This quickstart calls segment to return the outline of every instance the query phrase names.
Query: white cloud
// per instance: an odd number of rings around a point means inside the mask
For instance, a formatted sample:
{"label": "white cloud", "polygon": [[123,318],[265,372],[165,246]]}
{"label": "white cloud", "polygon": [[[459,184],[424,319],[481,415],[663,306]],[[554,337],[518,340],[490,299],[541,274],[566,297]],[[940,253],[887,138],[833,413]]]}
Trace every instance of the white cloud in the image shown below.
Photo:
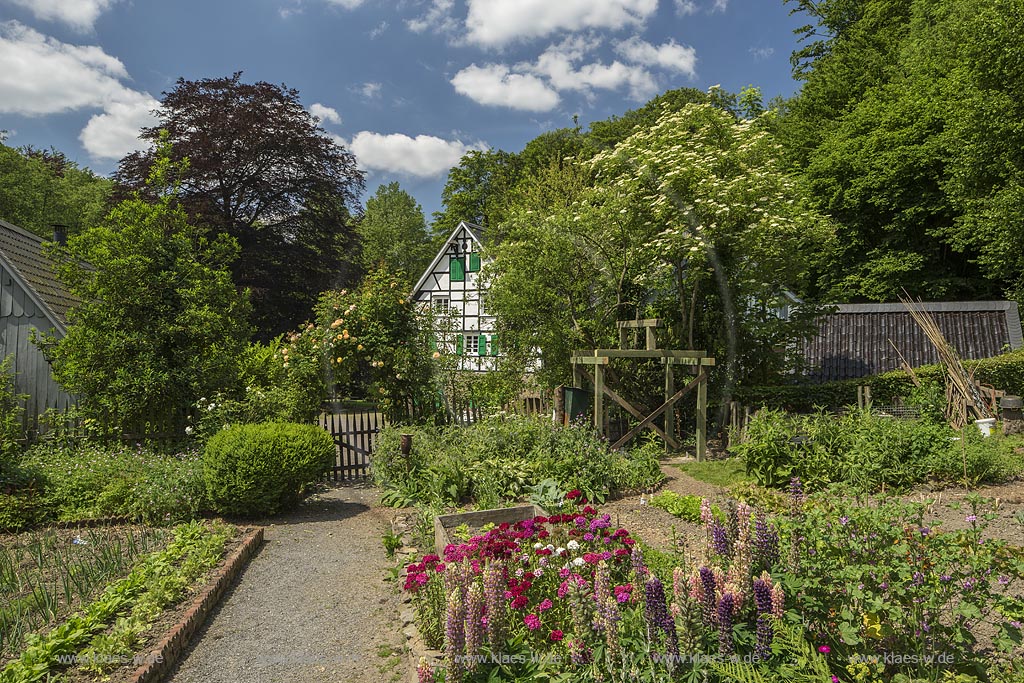
{"label": "white cloud", "polygon": [[30,10],[37,19],[64,23],[77,31],[86,32],[93,30],[95,22],[99,15],[114,5],[117,0],[5,0],[9,3]]}
{"label": "white cloud", "polygon": [[364,3],[364,0],[327,0],[328,3],[334,5],[339,6],[345,9],[354,9],[358,7]]}
{"label": "white cloud", "polygon": [[696,56],[696,50],[691,47],[677,44],[673,39],[657,47],[635,36],[628,40],[620,42],[615,46],[615,50],[629,61],[648,66],[654,66],[683,73],[691,77],[695,76]]}
{"label": "white cloud", "polygon": [[719,11],[723,12],[727,10],[728,0],[714,0],[712,8],[712,11]]}
{"label": "white cloud", "polygon": [[752,47],[748,50],[753,56],[755,61],[762,61],[771,57],[774,53],[774,47]]}
{"label": "white cloud", "polygon": [[147,93],[135,91],[123,85],[121,80],[129,77],[122,63],[96,46],[78,46],[67,44],[41,34],[17,22],[0,22],[0,113],[14,113],[28,115],[44,115],[84,109],[102,109],[103,113],[93,115],[79,137],[88,152],[99,158],[115,158],[142,146],[137,137],[140,128],[156,122],[148,112],[160,104]]}
{"label": "white cloud", "polygon": [[330,123],[339,125],[343,122],[340,115],[335,109],[319,103],[314,103],[309,108],[309,112],[323,123]]}
{"label": "white cloud", "polygon": [[470,0],[466,25],[469,41],[483,46],[500,47],[515,41],[544,37],[559,31],[577,31],[585,29],[619,29],[631,26],[642,26],[657,10],[658,0]]}
{"label": "white cloud", "polygon": [[699,10],[695,0],[675,0],[676,13],[681,16],[685,16],[694,14]]}
{"label": "white cloud", "polygon": [[128,89],[122,85],[119,79],[128,77],[124,66],[118,59],[106,54],[99,46],[78,46],[67,44],[45,36],[17,22],[0,22],[0,112],[33,115],[56,113],[88,107],[97,107],[122,96]]}
{"label": "white cloud", "polygon": [[350,143],[339,140],[356,155],[359,165],[370,170],[390,172],[419,177],[436,177],[442,175],[458,163],[462,156],[472,149],[487,149],[483,144],[468,145],[459,140],[446,140],[434,136],[418,135],[414,138],[403,134],[385,134],[363,131],[356,134]]}
{"label": "white cloud", "polygon": [[430,30],[442,33],[452,33],[458,28],[458,22],[453,15],[454,0],[431,0],[431,5],[426,14],[418,18],[406,21],[407,28],[416,33],[420,33]]}
{"label": "white cloud", "polygon": [[141,141],[138,136],[141,128],[154,125],[157,121],[150,112],[160,106],[159,102],[145,94],[139,93],[130,101],[114,102],[108,105],[104,113],[92,116],[81,132],[79,138],[84,148],[94,157],[100,159],[119,159],[131,152],[147,148],[149,143]]}
{"label": "white cloud", "polygon": [[450,81],[458,92],[481,104],[495,106],[502,106],[529,111],[548,111],[557,106],[560,100],[558,93],[539,78],[530,74],[512,73],[507,66],[499,64],[491,64],[481,67],[474,64],[458,72]]}
{"label": "white cloud", "polygon": [[378,82],[366,82],[361,85],[358,90],[363,97],[368,100],[379,97],[382,89],[382,84]]}
{"label": "white cloud", "polygon": [[386,32],[389,26],[388,22],[382,20],[376,27],[369,32],[369,37],[373,40],[378,38]]}
{"label": "white cloud", "polygon": [[632,99],[647,100],[657,92],[658,87],[652,75],[641,66],[628,66],[618,61],[608,64],[592,63],[576,68],[574,62],[586,54],[594,45],[572,40],[550,48],[540,55],[536,63],[518,65],[516,69],[521,69],[547,78],[553,88],[559,91],[570,90],[588,93],[593,89],[615,90],[628,85]]}

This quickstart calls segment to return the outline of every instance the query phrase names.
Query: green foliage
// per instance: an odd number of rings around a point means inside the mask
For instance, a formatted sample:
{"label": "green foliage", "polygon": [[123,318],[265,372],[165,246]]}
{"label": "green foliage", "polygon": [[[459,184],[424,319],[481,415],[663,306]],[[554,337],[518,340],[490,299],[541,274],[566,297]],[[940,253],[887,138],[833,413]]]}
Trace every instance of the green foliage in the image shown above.
{"label": "green foliage", "polygon": [[58,275],[81,302],[70,311],[67,334],[49,349],[56,380],[70,393],[79,396],[79,408],[85,416],[99,419],[112,430],[130,429],[165,416],[183,413],[200,397],[236,383],[238,359],[249,335],[247,298],[236,290],[227,267],[237,253],[237,243],[225,236],[209,240],[204,231],[190,225],[183,210],[177,204],[177,185],[173,176],[181,170],[170,163],[166,144],[150,176],[150,189],[162,195],[154,204],[136,196],[117,205],[100,227],[89,229],[54,251]]}
{"label": "green foliage", "polygon": [[59,658],[74,656],[81,662],[91,662],[84,667],[99,672],[109,670],[111,661],[131,654],[138,643],[138,639],[156,619],[162,610],[180,600],[186,588],[207,570],[213,567],[222,555],[225,543],[234,533],[234,529],[223,525],[205,526],[197,521],[175,528],[175,538],[165,549],[149,555],[124,578],[109,584],[101,595],[45,635],[33,634],[27,637],[24,652],[0,671],[0,683],[31,683],[50,679],[57,670],[64,667]]}
{"label": "green foliage", "polygon": [[191,519],[209,508],[202,477],[201,460],[197,451],[164,454],[142,447],[117,446],[109,447],[89,443],[67,444],[47,442],[30,448],[21,464],[31,483],[20,495],[35,508],[37,522],[44,518],[68,521],[110,516],[138,519],[151,524],[163,524]]}
{"label": "green foliage", "polygon": [[289,510],[298,504],[304,486],[318,479],[335,457],[335,445],[331,435],[317,425],[286,423],[264,423],[230,426],[211,437],[207,443],[203,459],[203,472],[207,492],[212,503],[220,513],[250,516],[272,515]]}
{"label": "green foliage", "polygon": [[23,410],[21,403],[24,397],[15,393],[14,378],[10,371],[14,356],[8,356],[0,360],[0,485],[2,485],[6,469],[13,465],[19,454],[21,449],[19,442],[22,436],[21,417]]}
{"label": "green foliage", "polygon": [[[829,647],[834,661],[848,663],[853,655],[861,660],[846,669],[852,680],[894,680],[897,672],[915,679],[930,667],[924,658],[945,655],[940,668],[980,676],[996,657],[979,643],[979,633],[990,633],[995,650],[1011,658],[1019,654],[1020,628],[1012,624],[1023,607],[1018,593],[1024,570],[1018,553],[1001,541],[983,538],[988,510],[979,496],[969,500],[968,529],[943,533],[924,525],[924,504],[909,504],[891,500],[846,499],[836,490],[814,497],[782,522],[782,546],[791,548],[790,559],[781,579],[787,596],[787,608],[793,618],[800,618],[815,642]],[[917,664],[908,658],[896,663],[884,661],[884,654],[895,652],[919,655]]]}
{"label": "green foliage", "polygon": [[[389,491],[399,491],[402,502],[414,500],[439,506],[455,506],[472,501],[484,508],[499,507],[531,495],[545,497],[545,492],[579,490],[590,500],[603,502],[610,493],[655,487],[663,479],[654,454],[649,448],[623,454],[614,452],[590,428],[582,426],[562,427],[544,419],[512,416],[495,416],[466,427],[389,427],[382,430],[375,455],[374,475],[379,485]],[[399,441],[402,433],[413,434],[412,451],[408,459],[399,452]]]}
{"label": "green foliage", "polygon": [[106,204],[113,183],[86,168],[82,168],[55,149],[41,150],[26,147],[15,149],[4,145],[0,138],[0,217],[46,239],[53,238],[53,224],[65,225],[70,234],[76,234],[99,223],[106,212]]}
{"label": "green foliage", "polygon": [[281,349],[282,366],[296,386],[314,386],[331,395],[365,397],[376,402],[388,417],[394,419],[404,417],[407,401],[420,398],[429,386],[431,363],[426,325],[422,325],[416,307],[407,297],[409,286],[403,275],[382,266],[368,275],[354,291],[343,290],[323,292],[316,309],[318,319],[288,337],[288,345]]}
{"label": "green foliage", "polygon": [[[703,497],[695,495],[682,495],[672,491],[664,491],[650,498],[649,505],[665,510],[675,516],[695,524],[701,522],[701,505]],[[712,511],[715,516],[720,518],[725,517],[717,506],[713,506]]]}
{"label": "green foliage", "polygon": [[[427,265],[434,252],[432,243],[427,231],[422,209],[412,196],[400,188],[396,181],[378,187],[374,196],[367,200],[365,213],[355,229],[362,242],[362,262],[365,269],[370,272],[383,264],[390,270],[402,272],[417,276]],[[454,223],[448,230],[454,229]]]}
{"label": "green foliage", "polygon": [[[836,408],[857,404],[857,387],[862,385],[871,387],[873,401],[886,404],[896,398],[907,397],[933,405],[937,397],[926,397],[916,390],[909,376],[904,371],[893,371],[862,378],[809,385],[755,386],[739,388],[735,394],[737,400],[752,406],[778,408],[800,412],[809,412],[821,408]],[[1024,395],[1024,349],[989,358],[963,361],[968,372],[973,372],[976,380],[1015,395]],[[937,364],[915,368],[915,373],[923,383],[933,386],[943,383],[944,373],[942,366]]]}

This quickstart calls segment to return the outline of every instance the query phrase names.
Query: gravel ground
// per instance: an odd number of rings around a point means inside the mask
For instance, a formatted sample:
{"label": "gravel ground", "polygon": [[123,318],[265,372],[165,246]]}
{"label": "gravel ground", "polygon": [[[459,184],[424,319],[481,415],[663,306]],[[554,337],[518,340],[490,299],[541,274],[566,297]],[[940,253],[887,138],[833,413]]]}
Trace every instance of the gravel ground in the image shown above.
{"label": "gravel ground", "polygon": [[309,498],[294,514],[265,521],[265,543],[200,631],[167,680],[179,683],[310,681],[384,682],[402,679],[408,670],[399,618],[399,595],[384,579],[393,563],[385,558],[381,534],[390,527],[390,511],[378,508],[379,490],[366,485],[340,486]]}

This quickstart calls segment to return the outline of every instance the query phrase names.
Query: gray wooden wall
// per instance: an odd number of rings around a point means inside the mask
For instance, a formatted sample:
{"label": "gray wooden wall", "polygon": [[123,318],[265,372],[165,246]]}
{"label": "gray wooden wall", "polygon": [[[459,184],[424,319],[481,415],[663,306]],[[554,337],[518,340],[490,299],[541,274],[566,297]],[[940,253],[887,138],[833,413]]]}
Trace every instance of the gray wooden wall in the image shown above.
{"label": "gray wooden wall", "polygon": [[9,355],[14,355],[11,371],[15,373],[15,389],[18,394],[28,394],[23,419],[27,431],[38,431],[38,417],[50,407],[65,411],[74,401],[53,379],[49,363],[41,352],[30,340],[30,332],[33,328],[47,333],[53,326],[42,311],[38,310],[28,294],[4,267],[0,264],[0,359]]}

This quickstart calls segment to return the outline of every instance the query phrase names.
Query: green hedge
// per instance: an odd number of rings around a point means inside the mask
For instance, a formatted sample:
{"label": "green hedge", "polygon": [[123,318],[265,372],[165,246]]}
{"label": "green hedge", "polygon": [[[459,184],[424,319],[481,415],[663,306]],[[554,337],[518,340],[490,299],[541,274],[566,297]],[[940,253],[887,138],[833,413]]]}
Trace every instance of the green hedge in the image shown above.
{"label": "green hedge", "polygon": [[231,426],[217,433],[207,441],[203,464],[203,469],[207,492],[215,508],[221,513],[251,516],[272,515],[294,508],[298,503],[305,485],[317,480],[334,459],[335,445],[331,435],[316,425],[289,423],[262,423]]}
{"label": "green hedge", "polygon": [[[735,400],[747,405],[758,407],[779,408],[792,412],[810,412],[818,408],[836,408],[857,403],[857,386],[870,386],[874,401],[886,403],[909,394],[915,388],[910,378],[904,371],[892,371],[862,378],[813,384],[750,387],[738,389],[735,393]],[[965,368],[969,371],[973,370],[975,379],[1015,395],[1024,395],[1024,349],[990,358],[964,361]],[[943,367],[937,363],[914,369],[921,381],[941,383],[943,379]]]}

